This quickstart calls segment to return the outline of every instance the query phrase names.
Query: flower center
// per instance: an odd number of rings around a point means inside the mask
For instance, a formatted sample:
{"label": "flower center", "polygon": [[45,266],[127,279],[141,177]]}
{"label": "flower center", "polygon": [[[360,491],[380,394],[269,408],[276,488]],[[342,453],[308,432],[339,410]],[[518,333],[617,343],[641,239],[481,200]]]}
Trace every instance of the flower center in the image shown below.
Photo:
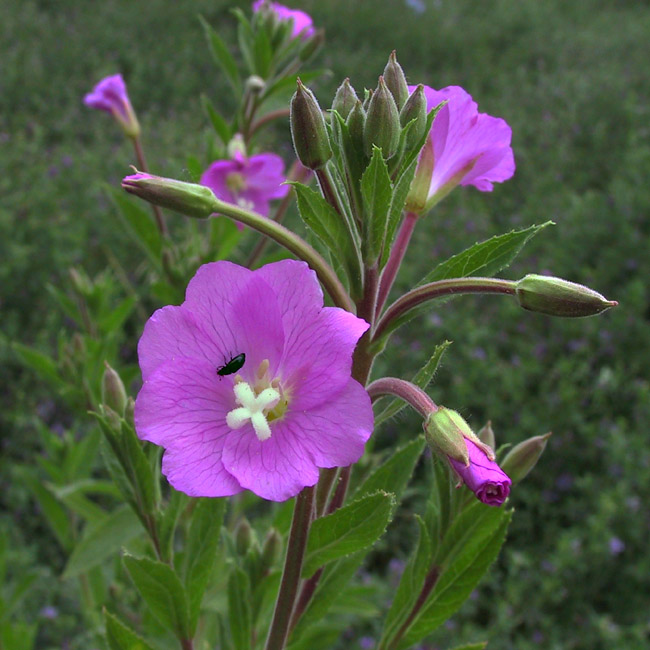
{"label": "flower center", "polygon": [[288,407],[289,401],[289,396],[283,392],[278,379],[270,380],[268,374],[269,361],[265,359],[260,365],[256,374],[256,380],[251,384],[242,380],[240,376],[236,375],[233,389],[238,407],[227,413],[225,422],[233,429],[238,429],[250,421],[259,440],[264,441],[271,437],[271,430],[270,423],[283,417]]}
{"label": "flower center", "polygon": [[247,185],[244,175],[238,172],[230,172],[226,177],[226,184],[231,192],[236,195],[246,189]]}

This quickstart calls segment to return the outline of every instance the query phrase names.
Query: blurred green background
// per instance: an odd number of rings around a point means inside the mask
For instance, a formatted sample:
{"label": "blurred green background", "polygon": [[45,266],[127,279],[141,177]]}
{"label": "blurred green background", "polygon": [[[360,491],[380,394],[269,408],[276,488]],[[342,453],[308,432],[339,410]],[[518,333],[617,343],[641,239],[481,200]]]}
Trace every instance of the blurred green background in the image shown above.
{"label": "blurred green background", "polygon": [[[503,277],[516,278],[527,272],[549,272],[593,287],[621,305],[599,318],[564,322],[520,311],[508,299],[467,297],[450,302],[400,332],[379,365],[398,377],[414,374],[441,339],[454,340],[431,390],[435,400],[461,411],[476,429],[490,418],[500,445],[550,431],[555,433],[537,469],[511,495],[516,511],[508,542],[489,578],[426,648],[443,648],[455,641],[490,639],[490,647],[505,650],[647,648],[650,637],[650,557],[646,552],[649,533],[650,455],[645,432],[650,416],[648,296],[650,225],[650,79],[647,66],[650,5],[636,1],[438,0],[304,2],[298,4],[326,29],[327,43],[316,63],[333,71],[313,87],[322,104],[328,106],[338,83],[347,75],[357,90],[373,86],[393,48],[411,83],[424,82],[432,86],[461,85],[473,95],[481,111],[505,118],[513,128],[516,177],[487,195],[466,187],[455,190],[418,228],[397,288],[405,289],[428,270],[433,256],[445,257],[500,232],[552,219],[557,225],[540,233]],[[120,226],[101,184],[117,184],[132,161],[131,150],[109,118],[86,108],[80,100],[102,76],[122,72],[141,122],[151,170],[158,174],[187,179],[187,154],[204,159],[212,133],[200,105],[203,91],[227,114],[229,90],[207,54],[197,14],[202,13],[230,43],[235,41],[230,5],[219,0],[118,2],[8,0],[0,24],[0,226],[1,392],[0,531],[8,542],[8,583],[37,566],[40,581],[16,614],[40,625],[38,648],[79,647],[75,591],[57,579],[65,559],[21,481],[18,468],[40,454],[38,428],[67,429],[71,417],[49,389],[23,368],[8,345],[14,339],[51,353],[68,324],[44,287],[66,285],[68,267],[78,264],[92,275],[106,267],[109,250],[135,266],[139,255]],[[388,423],[379,435],[382,446],[417,433],[418,422],[405,416]],[[393,537],[385,541],[406,553],[412,540]],[[132,344],[143,323],[134,319]],[[289,143],[286,125],[279,132]]]}

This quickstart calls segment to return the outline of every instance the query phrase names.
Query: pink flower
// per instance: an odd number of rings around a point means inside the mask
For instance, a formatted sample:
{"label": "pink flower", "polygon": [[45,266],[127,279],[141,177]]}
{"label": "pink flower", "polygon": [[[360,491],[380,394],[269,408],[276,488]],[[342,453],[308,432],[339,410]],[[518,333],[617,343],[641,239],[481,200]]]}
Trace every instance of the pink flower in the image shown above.
{"label": "pink flower", "polygon": [[[424,85],[424,90],[427,101],[427,110],[431,110],[444,101],[448,101],[437,114],[432,125],[430,136],[420,157],[420,167],[426,166],[428,172],[432,167],[430,184],[426,201],[426,212],[458,185],[472,185],[481,191],[492,191],[494,182],[502,182],[512,177],[515,170],[514,156],[511,146],[512,130],[505,120],[478,112],[477,104],[462,87],[450,86],[438,91]],[[423,160],[427,159],[428,165],[423,165]],[[410,86],[409,90],[414,90],[415,86]]]}
{"label": "pink flower", "polygon": [[290,190],[290,186],[281,184],[285,182],[284,163],[280,156],[270,153],[263,153],[247,158],[241,152],[236,152],[232,160],[218,160],[212,163],[201,177],[200,183],[210,188],[219,199],[259,213],[268,217],[271,200],[285,197]]}
{"label": "pink flower", "polygon": [[361,385],[351,378],[351,357],[357,342],[369,325],[346,310],[323,306],[323,295],[314,272],[302,261],[284,260],[253,271],[225,261],[203,265],[189,284],[184,304],[158,309],[146,324],[138,349],[144,383],[135,403],[135,425],[139,437],[165,447],[162,470],[173,487],[192,496],[228,496],[247,488],[265,499],[283,501],[319,480],[319,468],[345,466],[357,462],[372,431],[373,417],[369,396]]}
{"label": "pink flower", "polygon": [[119,123],[128,136],[137,137],[140,132],[140,128],[128,96],[126,86],[120,73],[102,79],[91,92],[85,95],[84,102],[87,106],[110,113]]}
{"label": "pink flower", "polygon": [[506,499],[510,492],[511,480],[495,461],[489,460],[485,453],[471,440],[464,438],[469,456],[470,463],[467,467],[461,462],[448,457],[452,467],[462,480],[475,494],[482,503],[492,506],[500,506]]}
{"label": "pink flower", "polygon": [[293,21],[292,38],[300,36],[304,41],[314,35],[315,31],[312,19],[309,15],[300,10],[293,10],[281,4],[274,2],[267,2],[267,0],[256,0],[253,4],[253,11],[258,12],[266,4],[276,15],[280,21]]}

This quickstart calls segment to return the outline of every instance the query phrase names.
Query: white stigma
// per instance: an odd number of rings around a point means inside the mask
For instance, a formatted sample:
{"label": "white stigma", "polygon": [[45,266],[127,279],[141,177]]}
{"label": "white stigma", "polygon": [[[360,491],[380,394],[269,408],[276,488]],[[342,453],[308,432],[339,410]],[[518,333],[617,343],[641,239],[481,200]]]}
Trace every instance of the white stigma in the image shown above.
{"label": "white stigma", "polygon": [[238,196],[236,201],[237,205],[243,209],[250,211],[252,211],[253,210],[255,206],[252,200],[240,196],[239,198]]}
{"label": "white stigma", "polygon": [[227,424],[233,429],[240,429],[249,419],[260,442],[266,440],[271,437],[271,430],[265,414],[279,403],[281,397],[278,391],[270,387],[263,390],[257,395],[248,383],[242,381],[234,385],[234,391],[237,403],[241,406],[229,412],[226,417]]}

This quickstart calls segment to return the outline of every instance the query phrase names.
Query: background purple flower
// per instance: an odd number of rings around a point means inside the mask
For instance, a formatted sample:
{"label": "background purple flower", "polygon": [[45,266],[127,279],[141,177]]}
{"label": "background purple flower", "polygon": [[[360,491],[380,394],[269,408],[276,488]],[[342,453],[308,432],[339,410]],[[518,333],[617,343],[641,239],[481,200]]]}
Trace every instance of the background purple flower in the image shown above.
{"label": "background purple flower", "polygon": [[[515,170],[514,156],[511,146],[512,130],[505,120],[478,112],[478,106],[463,88],[456,86],[449,86],[438,91],[425,85],[424,90],[427,101],[427,109],[431,110],[443,101],[447,101],[435,117],[426,147],[433,156],[433,170],[427,204],[428,209],[457,185],[472,185],[482,191],[492,191],[494,182],[502,182],[512,177]],[[410,86],[411,92],[416,86]]]}
{"label": "background purple flower", "polygon": [[212,163],[202,175],[200,183],[210,188],[219,199],[259,213],[268,217],[271,200],[285,197],[290,189],[290,185],[282,185],[286,179],[284,173],[284,162],[280,156],[272,153],[264,153],[255,155],[249,158],[237,152],[232,160],[218,160]]}
{"label": "background purple flower", "polygon": [[140,133],[139,125],[128,96],[127,89],[121,74],[117,74],[102,79],[91,92],[85,95],[84,102],[87,106],[110,113],[117,119],[127,135],[135,137]]}
{"label": "background purple flower", "polygon": [[465,438],[467,449],[469,454],[470,464],[466,467],[463,463],[450,458],[448,458],[453,468],[463,481],[475,494],[482,503],[492,506],[500,506],[506,499],[510,492],[511,480],[501,469],[495,461],[489,460],[485,453],[472,441]]}
{"label": "background purple flower", "polygon": [[[274,2],[267,2],[268,6],[277,16],[279,20],[284,21],[293,20],[292,38],[299,36],[304,40],[309,38],[314,35],[315,31],[312,19],[308,14],[300,10],[293,10],[281,4]],[[253,5],[253,11],[256,12],[260,10],[265,3],[265,0],[256,0]]]}
{"label": "background purple flower", "polygon": [[[314,272],[303,262],[284,260],[253,271],[225,261],[203,265],[189,283],[184,304],[157,310],[146,324],[138,349],[144,384],[136,400],[135,423],[139,437],[164,447],[163,472],[173,486],[192,496],[228,496],[247,488],[266,499],[281,501],[318,482],[319,468],[350,465],[360,458],[374,422],[368,393],[350,376],[352,352],[368,323],[339,308],[323,307],[323,295]],[[236,375],[218,376],[217,369],[238,354],[245,354],[245,363]]]}

